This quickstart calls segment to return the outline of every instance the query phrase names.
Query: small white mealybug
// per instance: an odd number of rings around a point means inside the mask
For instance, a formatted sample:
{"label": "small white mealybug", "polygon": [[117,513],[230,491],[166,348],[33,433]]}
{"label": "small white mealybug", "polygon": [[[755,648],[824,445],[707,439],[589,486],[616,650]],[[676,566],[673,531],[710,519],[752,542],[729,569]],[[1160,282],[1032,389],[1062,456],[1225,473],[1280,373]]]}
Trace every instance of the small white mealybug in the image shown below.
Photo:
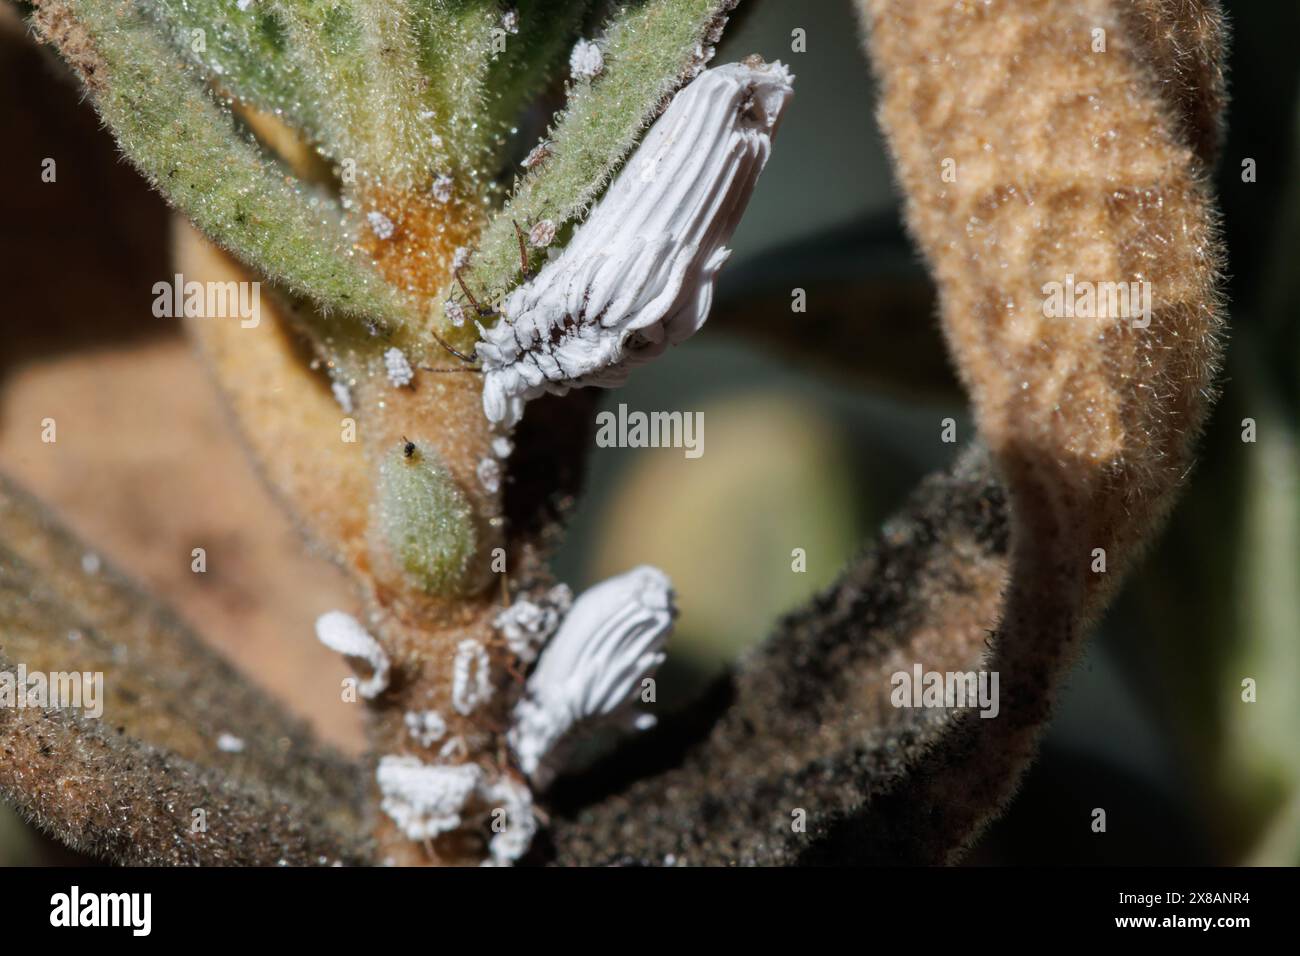
{"label": "small white mealybug", "polygon": [[603,72],[604,66],[603,54],[596,43],[580,38],[572,49],[569,62],[571,75],[578,79],[591,79]]}
{"label": "small white mealybug", "polygon": [[495,494],[499,491],[502,473],[500,464],[495,458],[483,457],[476,468],[476,473],[482,488],[489,494]]}
{"label": "small white mealybug", "polygon": [[494,689],[490,676],[490,661],[486,650],[481,643],[473,639],[464,639],[458,646],[453,665],[453,707],[460,714],[467,715],[491,697]]}
{"label": "small white mealybug", "polygon": [[550,245],[554,239],[557,231],[555,224],[552,220],[544,219],[532,226],[528,234],[529,244],[535,248],[544,248]]}
{"label": "small white mealybug", "polygon": [[483,797],[492,808],[492,815],[504,810],[503,828],[495,832],[489,843],[489,857],[483,865],[510,866],[528,850],[536,833],[537,825],[533,810],[533,799],[531,790],[525,785],[509,777],[502,776],[483,789]]}
{"label": "small white mealybug", "polygon": [[394,224],[390,218],[380,211],[369,211],[366,218],[373,232],[378,239],[385,240],[391,238],[395,230]]}
{"label": "small white mealybug", "polygon": [[400,349],[393,347],[386,350],[383,356],[387,377],[393,386],[399,388],[409,385],[414,377],[413,371],[405,355]]}
{"label": "small white mealybug", "polygon": [[408,838],[415,840],[429,839],[459,827],[461,823],[461,811],[479,788],[483,779],[483,769],[474,763],[451,766],[426,764],[414,757],[387,755],[380,758],[376,773],[377,783],[382,797],[381,808],[398,825]]}
{"label": "small white mealybug", "polygon": [[452,326],[457,327],[463,326],[465,322],[465,313],[463,308],[459,303],[449,299],[444,302],[443,306],[444,314]]}
{"label": "small white mealybug", "polygon": [[318,618],[315,627],[318,638],[325,646],[348,657],[359,658],[366,661],[372,668],[372,675],[358,685],[357,689],[363,698],[371,699],[383,692],[388,686],[390,665],[389,658],[376,639],[367,632],[355,618],[341,611],[330,611]]}
{"label": "small white mealybug", "polygon": [[708,316],[716,274],[730,254],[725,246],[740,218],[770,152],[771,140],[792,93],[792,74],[778,62],[767,64],[753,58],[703,72],[677,94],[562,253],[504,299],[501,319],[483,334],[476,351],[484,373],[483,410],[490,421],[513,426],[521,418],[525,402],[546,392],[565,394],[571,386],[621,386],[632,367],[647,362],[699,330]]}
{"label": "small white mealybug", "polygon": [[556,585],[535,601],[519,597],[508,607],[497,614],[494,624],[504,637],[511,652],[524,664],[531,663],[559,625],[562,618],[569,612],[573,599],[572,592],[568,585],[562,583]]}
{"label": "small white mealybug", "polygon": [[409,711],[405,713],[404,720],[408,733],[421,746],[427,748],[445,736],[447,729],[446,722],[438,712],[430,710],[423,711]]}
{"label": "small white mealybug", "polygon": [[[527,683],[525,697],[516,705],[508,740],[522,769],[540,789],[546,787],[563,762],[562,740],[578,724],[627,714],[643,681],[664,661],[663,647],[671,630],[675,612],[671,583],[663,572],[650,566],[641,566],[586,590],[574,601],[572,609],[542,653]],[[640,729],[654,724],[644,713],[634,725]]]}
{"label": "small white mealybug", "polygon": [[435,200],[442,204],[449,202],[452,197],[452,191],[454,183],[453,179],[448,175],[445,174],[437,176],[431,188],[431,192]]}

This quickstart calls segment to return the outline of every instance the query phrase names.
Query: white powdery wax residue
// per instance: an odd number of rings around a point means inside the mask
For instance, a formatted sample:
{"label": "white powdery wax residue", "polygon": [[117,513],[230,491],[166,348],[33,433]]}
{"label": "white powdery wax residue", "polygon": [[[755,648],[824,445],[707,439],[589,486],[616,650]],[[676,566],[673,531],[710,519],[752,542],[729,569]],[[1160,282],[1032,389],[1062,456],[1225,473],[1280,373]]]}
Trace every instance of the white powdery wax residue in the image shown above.
{"label": "white powdery wax residue", "polygon": [[81,566],[84,573],[92,576],[98,574],[102,566],[101,558],[95,552],[87,551],[81,556]]}
{"label": "white powdery wax residue", "polygon": [[252,6],[252,0],[237,0],[237,8],[241,11],[246,11]]}
{"label": "white powdery wax residue", "polygon": [[489,857],[482,865],[510,866],[526,853],[536,833],[537,823],[533,810],[533,800],[531,791],[526,785],[503,775],[484,790],[483,796],[492,806],[494,812],[504,810],[504,828],[494,834],[489,843]]}
{"label": "white powdery wax residue", "polygon": [[447,175],[439,175],[434,182],[431,191],[435,200],[440,203],[445,203],[449,202],[452,196],[453,179]]}
{"label": "white powdery wax residue", "polygon": [[484,771],[476,764],[449,766],[428,765],[414,757],[386,755],[380,758],[376,774],[377,781],[382,797],[381,807],[411,840],[430,839],[460,826],[462,810],[481,785]]}
{"label": "white powdery wax residue", "polygon": [[355,618],[341,611],[330,611],[318,618],[315,627],[318,638],[325,646],[346,656],[365,660],[372,668],[372,676],[358,684],[358,692],[367,699],[372,699],[388,687],[390,663],[387,655],[379,644],[360,624]]}
{"label": "white powdery wax residue", "polygon": [[440,739],[446,734],[447,728],[445,721],[437,711],[407,711],[404,716],[404,721],[411,738],[424,747],[429,747]]}
{"label": "white powdery wax residue", "polygon": [[460,328],[465,324],[465,315],[463,307],[458,303],[452,300],[448,300],[443,304],[444,314],[452,326]]}
{"label": "white powdery wax residue", "polygon": [[492,696],[493,690],[489,672],[490,664],[486,649],[477,640],[467,639],[459,643],[453,665],[453,707],[460,714],[467,715]]}
{"label": "white powdery wax residue", "polygon": [[615,387],[624,383],[631,368],[649,361],[696,332],[708,317],[716,275],[730,254],[726,246],[769,155],[773,136],[792,93],[790,72],[780,64],[749,61],[707,70],[678,93],[561,254],[547,263],[536,277],[512,291],[503,304],[501,320],[483,332],[476,349],[484,372],[483,405],[489,421],[512,426],[522,417],[525,402],[548,391],[560,395],[577,386]]}
{"label": "white powdery wax residue", "polygon": [[529,231],[529,243],[536,248],[543,248],[550,245],[556,234],[556,226],[552,220],[546,219],[536,223]]}
{"label": "white powdery wax residue", "polygon": [[381,240],[387,240],[394,234],[395,228],[393,221],[384,213],[377,211],[367,212],[367,220],[373,233]]}
{"label": "white powdery wax residue", "polygon": [[246,745],[244,740],[234,735],[227,732],[223,732],[219,734],[217,741],[217,746],[220,751],[227,753],[240,753],[244,751]]}
{"label": "white powdery wax residue", "polygon": [[519,16],[518,11],[513,8],[509,8],[501,13],[501,27],[507,34],[518,34],[519,30]]}
{"label": "white powdery wax residue", "polygon": [[573,599],[572,592],[568,585],[561,583],[552,588],[536,602],[525,599],[517,599],[494,618],[494,625],[503,635],[511,652],[523,663],[527,664],[536,659],[538,653],[555,631],[564,615],[569,612]]}
{"label": "white powdery wax residue", "polygon": [[331,382],[331,391],[336,401],[345,413],[351,413],[354,409],[351,391],[347,384],[337,380]]}
{"label": "white powdery wax residue", "polygon": [[[543,652],[527,683],[526,696],[516,705],[508,740],[522,769],[540,789],[546,787],[563,764],[565,738],[578,724],[624,716],[631,710],[642,680],[654,672],[664,659],[663,646],[672,628],[675,611],[671,584],[664,572],[649,566],[642,566],[583,591]],[[640,713],[632,725],[640,729],[653,725],[653,715]]]}
{"label": "white powdery wax residue", "polygon": [[384,356],[385,370],[390,383],[395,387],[403,387],[409,385],[414,377],[413,371],[406,357],[400,349],[393,347],[385,351]]}
{"label": "white powdery wax residue", "polygon": [[570,70],[573,77],[581,79],[592,79],[599,75],[604,70],[604,61],[601,51],[596,43],[583,39],[579,39],[571,51],[570,60]]}
{"label": "white powdery wax residue", "polygon": [[456,248],[453,253],[452,266],[453,270],[463,270],[468,264],[470,256],[470,248],[462,246]]}
{"label": "white powdery wax residue", "polygon": [[479,461],[476,471],[480,484],[488,494],[495,494],[500,490],[501,476],[501,467],[497,459],[485,457]]}
{"label": "white powdery wax residue", "polygon": [[436,149],[441,149],[444,144],[443,138],[438,133],[433,133],[431,136],[431,145]]}

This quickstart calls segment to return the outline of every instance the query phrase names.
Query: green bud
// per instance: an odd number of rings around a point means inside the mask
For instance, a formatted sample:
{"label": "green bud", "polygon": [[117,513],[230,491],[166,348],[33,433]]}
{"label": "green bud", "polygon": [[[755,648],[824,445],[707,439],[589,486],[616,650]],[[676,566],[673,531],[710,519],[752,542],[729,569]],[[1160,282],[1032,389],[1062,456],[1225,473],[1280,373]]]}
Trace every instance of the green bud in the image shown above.
{"label": "green bud", "polygon": [[377,524],[393,553],[407,573],[427,592],[448,596],[464,592],[471,579],[472,562],[477,552],[477,536],[470,504],[434,451],[405,441],[386,456],[381,464],[377,504]]}

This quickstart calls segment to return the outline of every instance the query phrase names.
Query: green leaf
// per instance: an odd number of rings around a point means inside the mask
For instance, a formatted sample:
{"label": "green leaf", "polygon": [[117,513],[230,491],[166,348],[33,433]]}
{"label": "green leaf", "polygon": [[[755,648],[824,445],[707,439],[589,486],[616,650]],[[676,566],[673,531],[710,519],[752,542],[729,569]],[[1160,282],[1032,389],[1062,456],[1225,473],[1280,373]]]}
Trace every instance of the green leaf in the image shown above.
{"label": "green leaf", "polygon": [[359,340],[370,324],[381,337],[403,339],[409,317],[404,300],[350,248],[335,202],[309,192],[271,164],[252,141],[238,132],[228,109],[216,102],[178,59],[147,17],[108,0],[47,0],[38,5],[34,23],[81,74],[102,117],[112,129],[125,153],[171,203],[187,214],[208,237],[291,290],[313,299],[326,317],[339,312],[365,321],[327,322],[322,335]]}
{"label": "green leaf", "polygon": [[567,108],[556,118],[547,137],[552,142],[549,158],[518,182],[512,198],[486,229],[473,265],[473,279],[494,299],[519,281],[520,260],[513,222],[532,223],[548,218],[559,226],[582,215],[604,188],[671,94],[685,81],[707,47],[709,34],[716,36],[724,14],[736,0],[661,0],[628,6],[615,15],[606,26],[601,44],[606,68],[593,82],[572,83]]}
{"label": "green leaf", "polygon": [[219,86],[258,109],[282,116],[318,140],[323,114],[320,89],[302,68],[289,44],[288,23],[280,11],[260,2],[243,9],[228,0],[146,0],[142,6],[175,50]]}

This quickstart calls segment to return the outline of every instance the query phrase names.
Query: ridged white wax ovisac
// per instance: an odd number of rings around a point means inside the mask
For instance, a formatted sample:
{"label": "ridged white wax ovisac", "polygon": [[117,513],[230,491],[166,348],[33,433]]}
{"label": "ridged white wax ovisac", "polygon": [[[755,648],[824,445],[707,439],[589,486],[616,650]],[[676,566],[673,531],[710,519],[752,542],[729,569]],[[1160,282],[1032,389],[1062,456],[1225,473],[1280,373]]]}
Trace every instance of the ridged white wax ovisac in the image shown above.
{"label": "ridged white wax ovisac", "polygon": [[[525,695],[516,706],[508,739],[521,768],[538,788],[545,788],[563,762],[565,737],[578,725],[625,715],[635,703],[643,681],[664,661],[663,647],[671,631],[676,612],[671,584],[665,573],[651,566],[641,566],[589,588],[575,599],[572,608],[544,650],[527,682]],[[653,723],[652,715],[642,713],[634,724],[641,729]]]}
{"label": "ridged white wax ovisac", "polygon": [[676,95],[561,254],[504,300],[501,319],[490,329],[482,329],[476,352],[484,372],[483,408],[490,421],[512,427],[522,416],[525,402],[547,392],[563,394],[575,386],[615,387],[624,383],[631,368],[645,363],[699,330],[708,316],[716,275],[731,252],[725,246],[739,221],[770,153],[771,141],[792,94],[792,75],[779,61],[769,64],[755,58],[704,71]]}

